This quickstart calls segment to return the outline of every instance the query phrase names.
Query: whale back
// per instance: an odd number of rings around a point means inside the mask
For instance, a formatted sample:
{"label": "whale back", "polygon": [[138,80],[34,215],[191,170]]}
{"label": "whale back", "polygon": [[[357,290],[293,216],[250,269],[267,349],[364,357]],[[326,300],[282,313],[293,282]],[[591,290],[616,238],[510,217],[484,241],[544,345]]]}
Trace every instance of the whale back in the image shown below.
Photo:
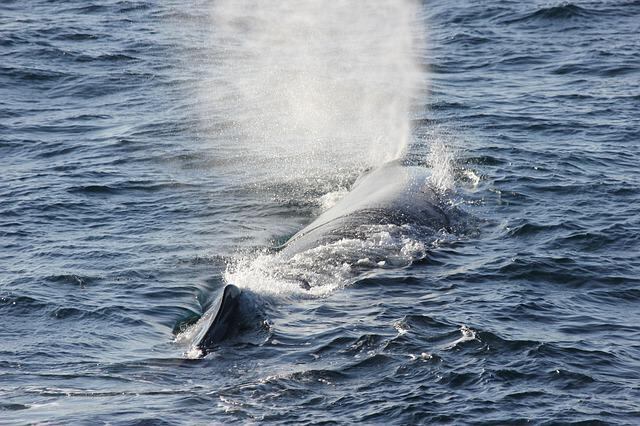
{"label": "whale back", "polygon": [[292,237],[285,244],[282,254],[285,258],[318,246],[342,239],[354,237],[358,228],[364,225],[384,225],[388,224],[399,225],[410,224],[423,227],[428,227],[436,230],[449,227],[449,221],[441,206],[437,193],[428,185],[429,175],[425,168],[412,166],[403,166],[395,161],[369,172],[358,179],[349,193],[334,206]]}

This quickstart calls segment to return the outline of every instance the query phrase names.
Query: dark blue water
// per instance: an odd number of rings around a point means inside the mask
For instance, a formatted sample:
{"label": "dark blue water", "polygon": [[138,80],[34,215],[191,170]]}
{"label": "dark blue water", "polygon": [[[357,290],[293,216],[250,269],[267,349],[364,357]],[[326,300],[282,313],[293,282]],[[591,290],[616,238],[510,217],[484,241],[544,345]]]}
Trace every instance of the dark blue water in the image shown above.
{"label": "dark blue water", "polygon": [[[213,56],[209,2],[77,1],[4,1],[0,7],[0,418],[6,423],[173,424],[247,422],[304,423],[638,424],[640,415],[640,5],[637,1],[518,2],[426,1],[417,17],[428,44],[420,60],[430,88],[417,99],[411,123],[414,139],[407,157],[415,163],[432,165],[434,174],[447,181],[446,198],[462,212],[451,232],[422,238],[390,235],[381,245],[398,263],[358,276],[322,256],[304,258],[290,268],[320,275],[317,292],[294,291],[269,274],[276,247],[314,218],[330,195],[340,196],[367,163],[282,177],[291,159],[279,166],[259,157],[261,144],[248,154],[235,130],[238,113],[216,95],[223,85],[202,71],[217,73],[220,56]],[[263,325],[201,359],[191,359],[181,331],[200,317],[229,279],[236,279],[255,300]]]}

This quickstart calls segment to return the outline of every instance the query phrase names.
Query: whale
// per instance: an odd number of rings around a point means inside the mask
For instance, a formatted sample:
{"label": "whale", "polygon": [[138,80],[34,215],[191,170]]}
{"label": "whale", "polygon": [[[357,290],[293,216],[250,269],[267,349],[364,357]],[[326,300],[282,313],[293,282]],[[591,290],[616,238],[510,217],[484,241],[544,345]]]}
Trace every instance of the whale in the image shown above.
{"label": "whale", "polygon": [[[383,225],[410,225],[426,232],[451,231],[450,219],[440,194],[429,182],[429,172],[425,167],[405,165],[400,161],[393,161],[375,169],[368,170],[355,181],[350,190],[341,200],[287,240],[278,250],[282,260],[291,259],[298,254],[348,238],[364,239],[368,226]],[[203,316],[204,324],[196,339],[196,347],[204,354],[210,352],[222,342],[238,332],[240,301],[243,291],[233,284],[227,284],[210,310]],[[308,290],[310,285],[302,279],[301,287]]]}

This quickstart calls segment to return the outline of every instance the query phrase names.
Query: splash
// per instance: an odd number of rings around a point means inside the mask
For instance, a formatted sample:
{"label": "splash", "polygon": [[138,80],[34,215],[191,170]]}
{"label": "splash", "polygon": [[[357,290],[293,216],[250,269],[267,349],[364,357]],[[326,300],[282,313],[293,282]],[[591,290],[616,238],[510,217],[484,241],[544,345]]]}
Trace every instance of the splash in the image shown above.
{"label": "splash", "polygon": [[[206,62],[208,72],[200,89],[203,123],[217,152],[224,156],[241,156],[245,165],[243,172],[263,173],[278,181],[294,178],[344,173],[378,165],[404,155],[411,137],[410,116],[413,103],[425,90],[425,77],[416,58],[424,47],[418,4],[411,0],[376,0],[367,2],[340,0],[329,2],[310,0],[271,2],[252,0],[219,0],[210,5],[211,53]],[[221,131],[220,122],[227,123]]]}
{"label": "splash", "polygon": [[259,253],[252,252],[237,257],[225,272],[224,277],[226,281],[265,297],[276,299],[289,299],[321,297],[332,293],[369,274],[379,273],[386,269],[396,269],[408,266],[413,262],[423,258],[431,247],[439,243],[438,235],[434,234],[429,238],[425,238],[423,234],[410,225],[362,225],[357,230],[359,235],[367,235],[363,238],[346,238],[301,252],[288,259],[282,257],[280,253],[270,253],[266,251]]}
{"label": "splash", "polygon": [[476,331],[470,328],[463,324],[460,328],[460,333],[461,331],[462,336],[454,341],[449,343],[450,344],[445,345],[443,349],[448,350],[452,349],[456,347],[460,344],[468,341],[479,340]]}
{"label": "splash", "polygon": [[453,190],[455,185],[455,152],[453,148],[452,138],[448,132],[440,128],[431,129],[429,137],[430,141],[429,146],[429,152],[427,156],[427,163],[431,169],[430,184],[441,192],[445,192]]}

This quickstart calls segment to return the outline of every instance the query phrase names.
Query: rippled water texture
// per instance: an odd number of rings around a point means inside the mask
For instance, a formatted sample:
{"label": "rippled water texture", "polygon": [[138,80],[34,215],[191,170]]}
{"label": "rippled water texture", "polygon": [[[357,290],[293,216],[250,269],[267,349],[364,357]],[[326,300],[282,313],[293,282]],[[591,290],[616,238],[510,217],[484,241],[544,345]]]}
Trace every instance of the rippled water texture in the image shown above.
{"label": "rippled water texture", "polygon": [[[416,6],[409,2],[335,3],[311,10],[312,1],[270,9],[261,2],[5,1],[0,6],[0,418],[7,423],[201,424],[206,423],[432,423],[637,424],[640,417],[640,85],[640,2],[618,0],[603,2],[428,1]],[[398,260],[381,268],[354,245],[342,247],[347,263],[333,265],[331,250],[275,268],[276,248],[343,196],[360,172],[405,151],[409,163],[430,167],[432,183],[459,215],[450,231],[417,236],[401,229],[378,229],[367,250]],[[201,317],[227,280],[237,280],[251,297],[262,324],[201,359],[190,359],[183,331]],[[316,291],[306,292],[282,277],[293,270],[315,276]],[[306,59],[288,46],[310,46]]]}

